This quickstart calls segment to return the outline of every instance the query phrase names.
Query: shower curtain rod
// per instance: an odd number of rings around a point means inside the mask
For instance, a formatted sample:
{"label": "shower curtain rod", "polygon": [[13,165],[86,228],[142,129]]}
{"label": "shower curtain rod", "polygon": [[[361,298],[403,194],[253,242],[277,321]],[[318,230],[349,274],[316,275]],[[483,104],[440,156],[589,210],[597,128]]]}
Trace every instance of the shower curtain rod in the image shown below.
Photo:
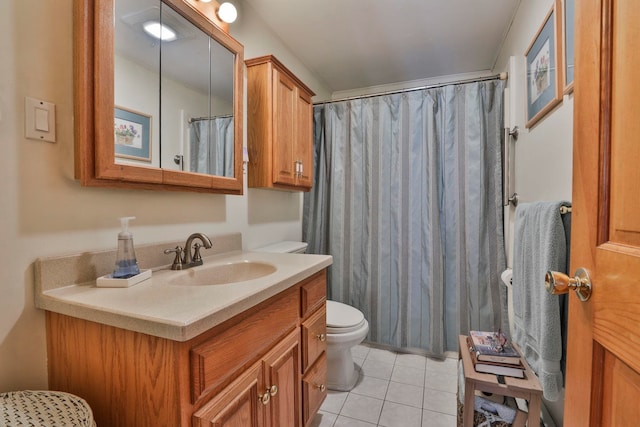
{"label": "shower curtain rod", "polygon": [[194,118],[190,118],[186,121],[190,124],[193,122],[198,121],[214,119],[219,118],[224,118],[233,117],[233,115],[221,115],[219,116],[206,116]]}
{"label": "shower curtain rod", "polygon": [[486,81],[498,79],[503,80],[507,80],[508,76],[508,72],[503,72],[501,73],[484,77],[465,79],[450,82],[405,89],[395,90],[378,93],[355,96],[338,99],[332,99],[315,103],[312,105],[321,105],[331,103],[360,99],[403,93],[421,90],[430,89],[453,85]]}

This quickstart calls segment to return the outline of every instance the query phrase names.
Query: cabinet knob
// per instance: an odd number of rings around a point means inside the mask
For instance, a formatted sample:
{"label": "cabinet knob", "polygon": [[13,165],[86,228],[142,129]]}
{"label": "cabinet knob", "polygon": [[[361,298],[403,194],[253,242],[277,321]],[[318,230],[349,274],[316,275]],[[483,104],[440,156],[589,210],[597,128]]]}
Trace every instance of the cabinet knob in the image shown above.
{"label": "cabinet knob", "polygon": [[270,387],[268,392],[272,397],[276,395],[278,391],[278,387],[275,384]]}
{"label": "cabinet knob", "polygon": [[269,389],[267,389],[267,390],[263,395],[259,395],[259,400],[260,400],[262,404],[266,406],[269,403],[271,396]]}
{"label": "cabinet knob", "polygon": [[326,388],[325,384],[315,384],[316,389],[317,387],[323,394],[326,390]]}
{"label": "cabinet knob", "polygon": [[320,333],[322,334],[317,335],[317,338],[322,342],[326,341],[326,335],[324,333]]}

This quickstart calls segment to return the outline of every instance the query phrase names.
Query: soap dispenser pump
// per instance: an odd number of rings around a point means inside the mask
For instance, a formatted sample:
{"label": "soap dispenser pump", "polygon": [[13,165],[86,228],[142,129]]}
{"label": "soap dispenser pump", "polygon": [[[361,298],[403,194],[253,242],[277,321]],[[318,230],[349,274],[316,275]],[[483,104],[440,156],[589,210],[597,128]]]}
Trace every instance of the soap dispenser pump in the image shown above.
{"label": "soap dispenser pump", "polygon": [[122,230],[118,235],[118,245],[116,262],[112,277],[119,279],[127,279],[140,273],[134,249],[132,233],[128,231],[129,221],[135,219],[135,217],[123,217],[120,218]]}

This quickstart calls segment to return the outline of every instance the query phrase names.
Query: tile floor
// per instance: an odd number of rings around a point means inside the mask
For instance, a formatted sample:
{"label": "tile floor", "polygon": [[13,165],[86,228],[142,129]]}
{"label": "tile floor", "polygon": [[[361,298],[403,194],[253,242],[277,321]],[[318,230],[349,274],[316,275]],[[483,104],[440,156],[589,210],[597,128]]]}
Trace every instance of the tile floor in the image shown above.
{"label": "tile floor", "polygon": [[396,427],[456,427],[457,355],[440,361],[417,355],[397,353],[363,345],[359,345],[352,349],[354,361],[363,371],[359,382],[351,392],[339,392],[329,391],[320,411],[312,423],[312,427],[366,427],[373,426]]}

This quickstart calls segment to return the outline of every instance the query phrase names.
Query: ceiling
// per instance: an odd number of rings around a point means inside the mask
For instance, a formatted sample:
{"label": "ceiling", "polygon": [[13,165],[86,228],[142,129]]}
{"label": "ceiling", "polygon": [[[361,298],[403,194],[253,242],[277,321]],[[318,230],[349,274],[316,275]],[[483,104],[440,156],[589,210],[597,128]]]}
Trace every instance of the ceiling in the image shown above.
{"label": "ceiling", "polygon": [[253,0],[242,0],[254,9],[292,52],[334,92],[458,74],[480,72],[492,69],[519,4],[521,0]]}

